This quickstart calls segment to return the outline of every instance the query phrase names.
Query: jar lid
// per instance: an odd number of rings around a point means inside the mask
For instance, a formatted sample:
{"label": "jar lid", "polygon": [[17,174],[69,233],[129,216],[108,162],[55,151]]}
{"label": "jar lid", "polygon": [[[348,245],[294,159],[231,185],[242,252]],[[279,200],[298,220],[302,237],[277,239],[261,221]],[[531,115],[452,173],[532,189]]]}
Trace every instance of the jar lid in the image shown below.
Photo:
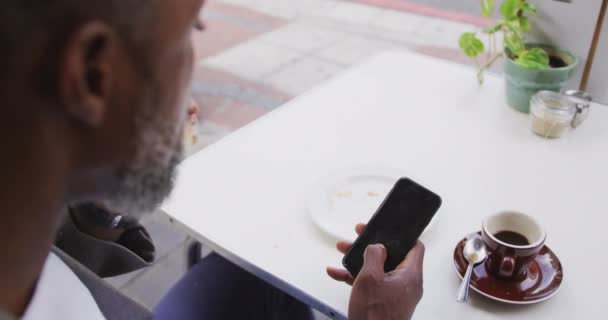
{"label": "jar lid", "polygon": [[557,115],[573,116],[576,111],[576,107],[572,100],[559,93],[551,91],[540,91],[534,95],[531,100],[531,104],[536,107],[531,109],[538,111],[545,110]]}

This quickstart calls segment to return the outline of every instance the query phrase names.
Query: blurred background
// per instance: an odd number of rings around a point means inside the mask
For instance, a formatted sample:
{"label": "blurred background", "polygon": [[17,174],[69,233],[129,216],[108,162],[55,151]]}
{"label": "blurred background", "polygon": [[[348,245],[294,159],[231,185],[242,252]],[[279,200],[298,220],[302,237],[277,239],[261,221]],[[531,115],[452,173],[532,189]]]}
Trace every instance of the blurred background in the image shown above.
{"label": "blurred background", "polygon": [[[463,64],[472,63],[458,48],[458,37],[464,32],[481,30],[493,23],[492,19],[481,18],[481,0],[226,0],[210,0],[201,14],[207,27],[204,33],[194,35],[197,60],[192,93],[201,110],[196,117],[191,153],[200,150],[359,62],[385,50],[408,50]],[[113,285],[147,306],[154,306],[185,270],[185,249],[192,240],[161,211],[143,220],[158,247],[157,264],[152,268],[110,280]],[[581,60],[577,77],[569,84],[569,88],[578,88],[601,4],[601,0],[575,0],[568,2],[552,0],[531,0],[539,7],[539,15],[532,20],[533,28],[532,39],[553,44],[574,52]],[[600,100],[608,102],[608,24],[604,24],[590,80],[589,92]],[[500,73],[503,67],[498,62],[492,71]],[[477,81],[471,72],[471,81]]]}

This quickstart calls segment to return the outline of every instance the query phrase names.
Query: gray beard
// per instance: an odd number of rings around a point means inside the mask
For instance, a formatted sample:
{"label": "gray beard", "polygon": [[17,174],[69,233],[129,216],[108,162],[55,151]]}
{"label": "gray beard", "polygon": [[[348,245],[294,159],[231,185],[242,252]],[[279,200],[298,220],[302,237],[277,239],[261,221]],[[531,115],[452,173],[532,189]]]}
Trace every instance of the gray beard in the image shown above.
{"label": "gray beard", "polygon": [[182,158],[183,149],[181,135],[177,124],[169,123],[160,117],[153,115],[151,110],[147,108],[135,121],[137,130],[140,134],[137,138],[137,153],[131,162],[116,170],[115,177],[117,185],[103,201],[110,211],[133,217],[138,219],[144,214],[152,212],[163,202],[173,189],[177,166]]}

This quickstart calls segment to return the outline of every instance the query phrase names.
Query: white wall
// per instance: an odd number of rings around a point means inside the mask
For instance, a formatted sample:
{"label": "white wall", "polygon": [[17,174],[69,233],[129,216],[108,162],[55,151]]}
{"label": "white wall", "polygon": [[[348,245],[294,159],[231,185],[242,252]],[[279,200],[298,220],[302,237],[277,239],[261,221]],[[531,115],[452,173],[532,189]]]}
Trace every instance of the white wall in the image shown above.
{"label": "white wall", "polygon": [[[592,41],[592,37],[602,0],[574,0],[570,3],[559,2],[554,0],[531,0],[538,8],[538,16],[532,19],[533,27],[533,31],[530,40],[545,43],[552,44],[575,53],[579,57],[580,61],[577,74],[571,82],[569,87],[574,89],[579,87],[580,81],[588,52]],[[603,50],[604,58],[600,57],[602,52],[598,52],[596,59],[599,67],[603,63],[604,70],[608,65],[608,54],[607,41],[603,41],[604,48]],[[591,94],[599,95],[595,86],[602,80],[601,77],[593,80],[594,90]],[[607,38],[608,34],[603,34],[601,38]],[[605,74],[603,79],[606,80]]]}
{"label": "white wall", "polygon": [[600,36],[600,40],[598,48],[596,52],[588,89],[596,99],[604,103],[608,104],[608,17],[606,15]]}

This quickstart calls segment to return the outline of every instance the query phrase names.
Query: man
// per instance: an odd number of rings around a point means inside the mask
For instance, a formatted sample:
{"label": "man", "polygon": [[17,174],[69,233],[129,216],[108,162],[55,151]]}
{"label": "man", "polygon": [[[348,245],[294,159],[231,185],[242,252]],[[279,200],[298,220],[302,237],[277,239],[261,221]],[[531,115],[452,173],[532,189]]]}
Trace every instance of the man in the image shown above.
{"label": "man", "polygon": [[[67,217],[65,205],[78,202],[102,202],[111,212],[127,212],[132,219],[155,208],[171,190],[175,168],[181,156],[181,133],[185,114],[185,96],[193,64],[191,33],[199,25],[198,16],[203,0],[115,0],[93,1],[69,0],[5,0],[0,11],[0,102],[0,138],[4,149],[0,162],[2,221],[0,225],[0,318],[21,317],[28,319],[81,319],[136,318],[118,314],[129,305],[128,299],[101,287],[90,274],[77,268],[69,256],[50,252],[60,224]],[[355,280],[345,270],[327,269],[331,277],[353,285],[349,314],[351,319],[409,319],[422,295],[422,271],[423,247],[419,243],[396,271],[386,274],[381,269],[387,253],[381,245],[370,246],[365,253],[365,267]],[[241,301],[223,301],[211,300],[225,287],[241,292],[241,283],[269,291],[261,297],[280,297],[267,285],[215,255],[178,284],[156,310],[158,318],[227,318],[222,310],[252,305],[248,318],[264,318],[264,311],[253,308],[255,296],[226,295],[227,299],[246,299]],[[89,235],[116,240],[121,236],[92,231]],[[340,242],[338,249],[345,252],[349,244]],[[175,315],[172,311],[188,309],[192,312]],[[85,228],[83,224],[71,214],[77,227]],[[195,300],[178,299],[183,292]],[[209,313],[199,306],[214,308],[217,312]],[[223,272],[220,277],[208,272]]]}

